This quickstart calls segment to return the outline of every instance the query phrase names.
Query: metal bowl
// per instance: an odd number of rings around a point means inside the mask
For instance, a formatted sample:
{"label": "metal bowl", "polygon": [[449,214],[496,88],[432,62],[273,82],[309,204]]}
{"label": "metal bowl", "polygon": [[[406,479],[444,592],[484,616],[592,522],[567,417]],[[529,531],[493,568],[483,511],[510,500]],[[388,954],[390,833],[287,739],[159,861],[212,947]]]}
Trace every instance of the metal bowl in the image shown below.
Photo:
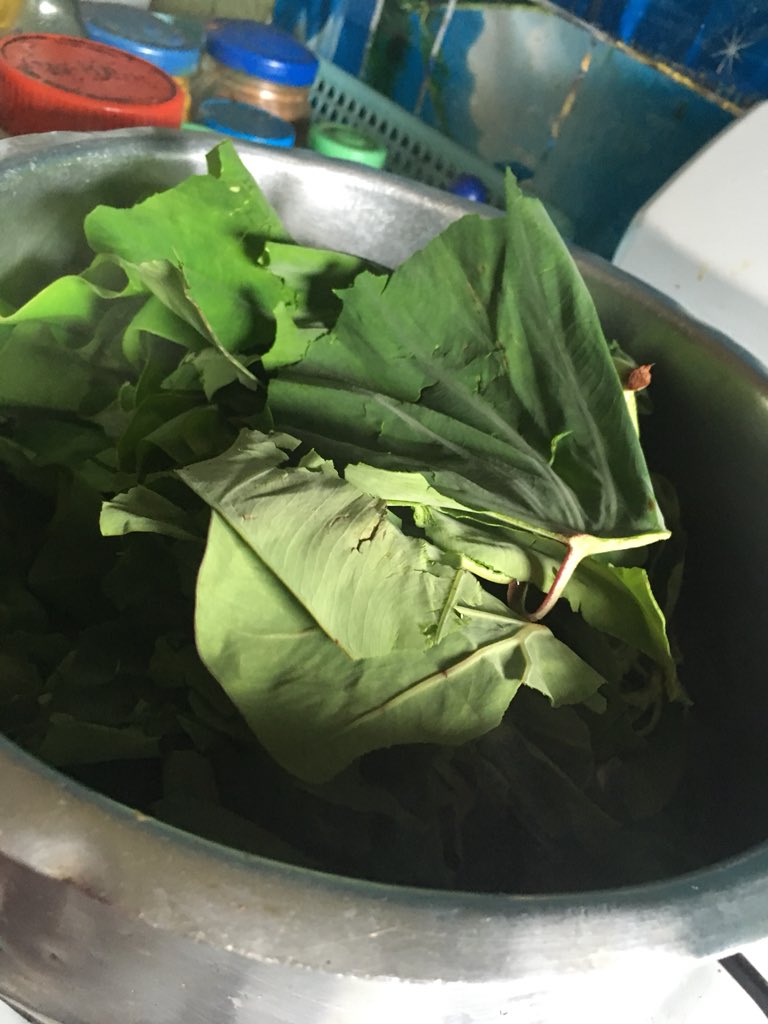
{"label": "metal bowl", "polygon": [[[768,501],[768,375],[738,347],[691,320],[666,300],[599,260],[580,254],[578,259],[609,334],[656,368],[650,460],[680,488],[691,548],[683,594],[685,669],[705,738],[687,787],[686,810],[709,823],[697,872],[644,886],[589,893],[517,897],[402,889],[335,877],[240,854],[163,826],[88,791],[0,740],[0,994],[46,1018],[68,1024],[167,1024],[177,1021],[243,1024],[451,1024],[555,1021],[582,1005],[592,1021],[668,1019],[659,1008],[665,993],[698,963],[768,934],[768,803],[762,794],[768,765],[767,592],[768,536],[761,523]],[[59,135],[10,140],[0,145],[0,293],[21,301],[46,280],[85,260],[82,217],[98,201],[127,204],[205,167],[206,136],[141,129],[83,136]],[[471,206],[461,200],[350,165],[242,146],[243,158],[298,240],[347,250],[393,266]]]}

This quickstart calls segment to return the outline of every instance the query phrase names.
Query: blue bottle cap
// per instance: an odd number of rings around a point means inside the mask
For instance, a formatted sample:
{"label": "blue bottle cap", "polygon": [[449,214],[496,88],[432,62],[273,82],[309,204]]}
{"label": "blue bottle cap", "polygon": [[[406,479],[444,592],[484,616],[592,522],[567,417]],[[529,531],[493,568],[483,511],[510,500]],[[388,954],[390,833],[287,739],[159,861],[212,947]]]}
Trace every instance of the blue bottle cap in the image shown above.
{"label": "blue bottle cap", "polygon": [[100,2],[100,0],[81,0],[80,9],[89,37],[99,42],[116,47],[155,64],[168,74],[180,76],[189,74],[195,69],[199,61],[204,38],[202,27],[198,29],[188,21],[181,22],[160,16],[150,11],[133,8],[121,3]]}
{"label": "blue bottle cap", "polygon": [[209,54],[217,61],[235,70],[279,84],[296,87],[306,87],[313,83],[318,67],[318,60],[310,50],[287,33],[272,26],[249,20],[218,19],[209,31],[206,48]]}
{"label": "blue bottle cap", "polygon": [[293,146],[295,139],[295,131],[291,124],[255,106],[237,101],[217,97],[204,100],[198,108],[197,119],[205,127],[242,140],[268,145],[287,148]]}
{"label": "blue bottle cap", "polygon": [[487,188],[480,178],[470,174],[462,174],[455,180],[449,188],[450,192],[458,196],[477,202],[486,203],[489,198],[489,192]]}

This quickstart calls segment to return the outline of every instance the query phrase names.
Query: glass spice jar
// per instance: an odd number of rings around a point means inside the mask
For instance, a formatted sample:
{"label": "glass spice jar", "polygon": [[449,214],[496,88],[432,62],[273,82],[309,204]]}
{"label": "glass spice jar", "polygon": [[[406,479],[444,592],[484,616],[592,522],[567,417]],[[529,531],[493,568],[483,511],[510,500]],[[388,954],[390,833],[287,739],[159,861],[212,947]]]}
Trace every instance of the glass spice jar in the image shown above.
{"label": "glass spice jar", "polygon": [[4,34],[10,31],[17,33],[30,33],[35,32],[52,33],[76,36],[84,36],[85,32],[82,20],[78,10],[78,0],[0,0],[0,33]]}
{"label": "glass spice jar", "polygon": [[318,60],[310,50],[291,36],[273,26],[247,20],[217,20],[209,31],[199,73],[191,83],[194,113],[205,98],[220,97],[239,101],[264,110],[294,125],[297,145],[305,145],[310,115],[310,91],[318,69]]}

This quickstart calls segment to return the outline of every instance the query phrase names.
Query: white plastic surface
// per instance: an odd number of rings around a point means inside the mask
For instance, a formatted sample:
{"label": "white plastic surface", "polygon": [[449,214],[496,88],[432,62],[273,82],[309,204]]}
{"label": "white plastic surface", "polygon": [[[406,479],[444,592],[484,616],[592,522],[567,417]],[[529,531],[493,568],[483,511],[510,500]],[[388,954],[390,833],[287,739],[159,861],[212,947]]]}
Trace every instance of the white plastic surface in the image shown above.
{"label": "white plastic surface", "polygon": [[0,1000],[0,1024],[26,1024],[25,1020],[5,1003]]}
{"label": "white plastic surface", "polygon": [[649,1024],[729,1024],[765,1024],[765,1017],[753,1001],[716,961],[702,964],[685,978],[669,995]]}
{"label": "white plastic surface", "polygon": [[686,165],[637,213],[615,253],[614,263],[672,297],[696,317],[721,330],[768,364],[768,101],[753,108],[722,133]]}

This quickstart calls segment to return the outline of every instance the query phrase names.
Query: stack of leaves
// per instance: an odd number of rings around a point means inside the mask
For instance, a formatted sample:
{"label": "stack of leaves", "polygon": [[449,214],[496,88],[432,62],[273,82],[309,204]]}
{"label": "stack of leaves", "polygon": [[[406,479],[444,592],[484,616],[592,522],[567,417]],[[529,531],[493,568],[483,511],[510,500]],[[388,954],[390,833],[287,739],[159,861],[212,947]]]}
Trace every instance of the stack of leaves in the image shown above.
{"label": "stack of leaves", "polygon": [[[669,537],[639,441],[634,395],[621,381],[632,360],[606,342],[587,288],[542,207],[509,183],[505,217],[465,216],[389,275],[343,255],[293,243],[230,145],[209,154],[209,171],[127,209],[96,207],[84,222],[94,261],[79,274],[62,277],[0,319],[0,729],[35,754],[115,796],[192,830],[268,855],[383,880],[523,891],[612,883],[666,870],[663,851],[638,841],[635,821],[659,811],[672,795],[681,764],[682,690],[665,628],[680,578],[681,539]],[[672,491],[657,487],[671,521],[677,517]]]}

